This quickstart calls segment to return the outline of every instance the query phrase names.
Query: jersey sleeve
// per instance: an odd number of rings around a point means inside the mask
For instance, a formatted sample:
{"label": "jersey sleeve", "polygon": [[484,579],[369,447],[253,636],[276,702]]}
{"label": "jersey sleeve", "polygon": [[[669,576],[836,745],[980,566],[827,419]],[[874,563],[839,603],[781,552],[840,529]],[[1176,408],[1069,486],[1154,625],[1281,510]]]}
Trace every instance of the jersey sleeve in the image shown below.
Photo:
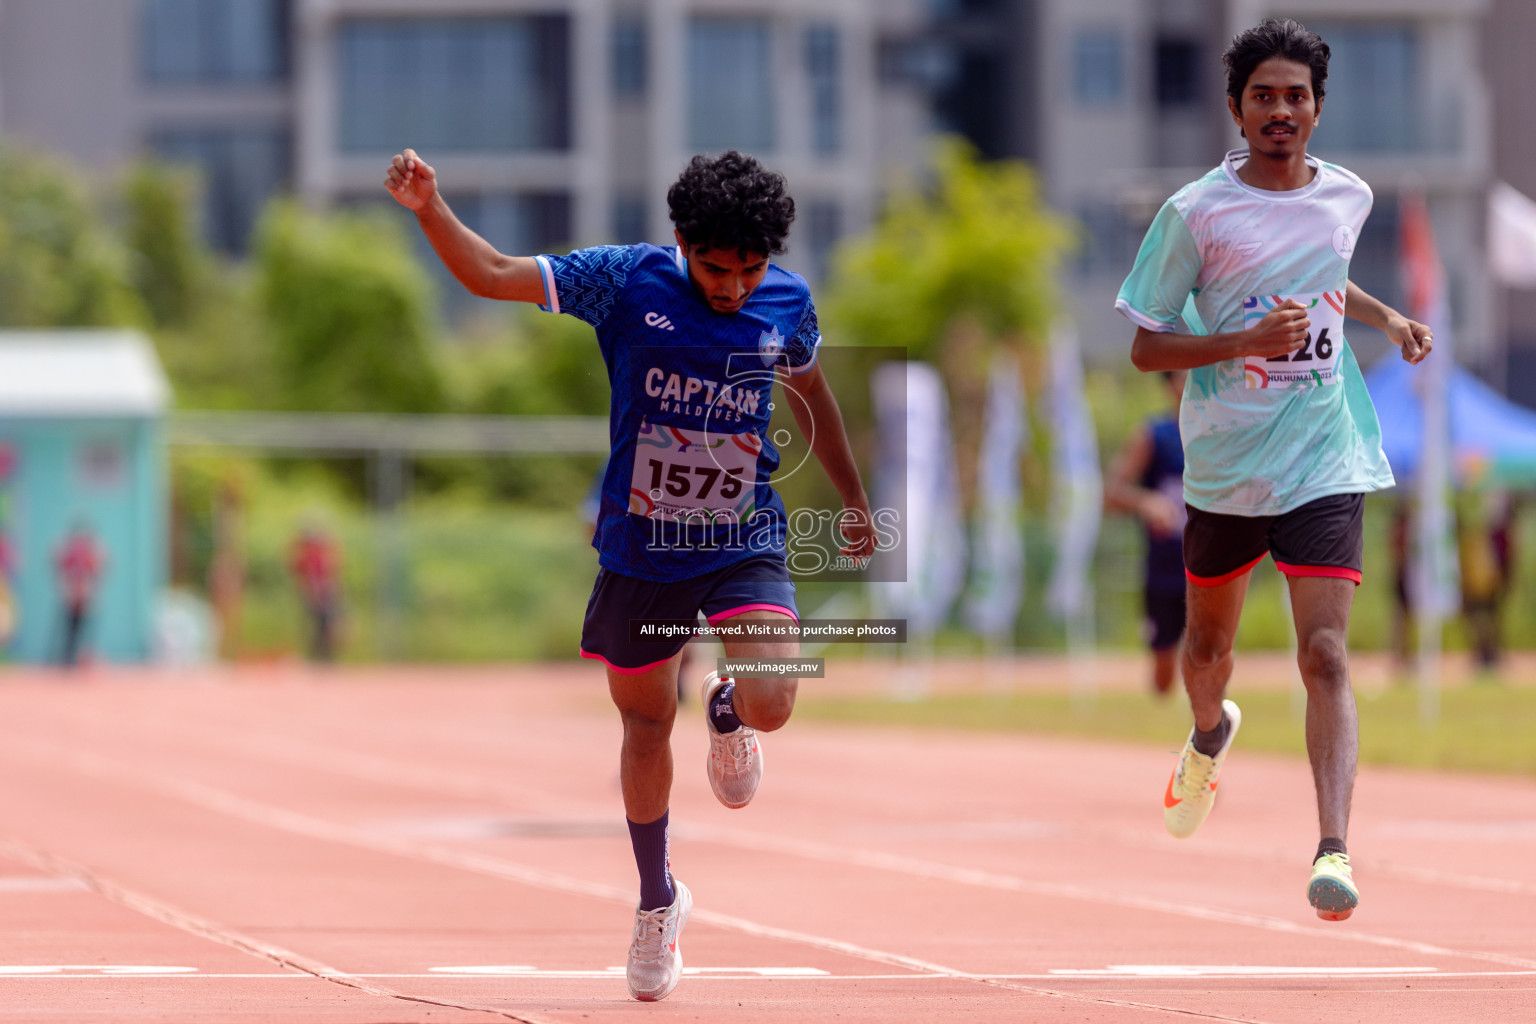
{"label": "jersey sleeve", "polygon": [[1137,325],[1153,331],[1164,332],[1174,330],[1198,281],[1203,262],[1199,247],[1184,218],[1170,200],[1164,204],[1147,232],[1130,273],[1121,287],[1115,303],[1116,309]]}
{"label": "jersey sleeve", "polygon": [[545,300],[539,307],[549,312],[570,314],[597,328],[608,317],[636,262],[638,249],[632,246],[603,246],[573,251],[564,256],[542,255],[535,257],[542,277]]}
{"label": "jersey sleeve", "polygon": [[808,301],[806,308],[796,329],[786,345],[781,362],[789,374],[798,375],[809,371],[815,364],[821,340],[817,315],[813,304]]}

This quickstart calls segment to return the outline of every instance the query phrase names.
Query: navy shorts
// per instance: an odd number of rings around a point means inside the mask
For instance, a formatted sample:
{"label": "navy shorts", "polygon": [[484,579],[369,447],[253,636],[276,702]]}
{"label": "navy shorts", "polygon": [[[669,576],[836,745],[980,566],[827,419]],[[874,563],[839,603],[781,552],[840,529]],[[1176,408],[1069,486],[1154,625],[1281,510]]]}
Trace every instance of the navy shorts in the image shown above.
{"label": "navy shorts", "polygon": [[1186,626],[1186,594],[1185,590],[1147,589],[1144,593],[1144,604],[1148,629],[1148,644],[1153,651],[1160,651],[1175,646],[1180,642]]}
{"label": "navy shorts", "polygon": [[1250,571],[1267,553],[1272,555],[1278,569],[1290,577],[1338,577],[1361,583],[1363,560],[1363,494],[1328,495],[1281,514],[1255,517],[1210,513],[1189,506],[1183,549],[1187,579],[1196,586],[1218,587]]}
{"label": "navy shorts", "polygon": [[600,661],[622,674],[640,674],[672,658],[688,643],[687,635],[665,640],[636,640],[631,637],[631,620],[694,620],[701,611],[710,624],[750,611],[764,610],[780,612],[799,621],[794,597],[795,589],[783,554],[757,555],[711,573],[674,582],[653,582],[600,569],[586,610],[580,656]]}

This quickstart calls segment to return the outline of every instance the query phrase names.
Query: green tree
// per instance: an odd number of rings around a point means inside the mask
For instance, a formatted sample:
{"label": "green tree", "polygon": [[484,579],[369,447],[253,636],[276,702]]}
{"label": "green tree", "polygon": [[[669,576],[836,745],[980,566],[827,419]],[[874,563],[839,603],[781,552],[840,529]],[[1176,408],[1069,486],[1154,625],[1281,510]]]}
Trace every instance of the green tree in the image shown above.
{"label": "green tree", "polygon": [[824,306],[840,337],[859,344],[904,347],[913,358],[932,359],[959,322],[969,322],[993,341],[1015,344],[1044,337],[1056,308],[1056,273],[1075,236],[1069,222],[1046,207],[1033,172],[1021,162],[981,162],[970,144],[950,138],[939,145],[933,187],[925,192],[908,187],[894,193],[874,231],[845,245],[837,255]]}
{"label": "green tree", "polygon": [[[1046,206],[1033,171],[1019,161],[982,162],[968,142],[949,138],[939,145],[930,189],[897,189],[872,232],[845,244],[836,255],[832,277],[822,294],[828,337],[853,344],[904,348],[910,358],[934,362],[949,386],[962,492],[972,496],[990,351],[1004,346],[1022,351],[1026,377],[1038,378],[1040,371],[1033,356],[1057,312],[1057,270],[1076,239],[1073,225]],[[1026,463],[1027,494],[1042,494],[1044,431],[1034,431],[1037,452]]]}
{"label": "green tree", "polygon": [[123,186],[125,213],[123,231],[130,256],[132,280],[157,326],[185,324],[192,316],[204,278],[212,269],[214,258],[201,239],[191,211],[196,198],[196,179],[184,170],[148,161],[133,166]]}
{"label": "green tree", "polygon": [[282,390],[281,403],[292,409],[322,411],[441,412],[446,406],[446,395],[441,373],[434,357],[428,311],[435,308],[430,276],[413,256],[410,243],[394,224],[380,215],[354,212],[315,213],[288,199],[270,203],[258,227],[255,251],[258,301],[270,329],[275,371]]}
{"label": "green tree", "polygon": [[145,322],[145,312],[131,285],[128,256],[92,202],[81,176],[65,164],[28,151],[7,147],[0,149],[0,164],[7,168],[7,183],[0,191],[0,325],[28,327],[132,326]]}

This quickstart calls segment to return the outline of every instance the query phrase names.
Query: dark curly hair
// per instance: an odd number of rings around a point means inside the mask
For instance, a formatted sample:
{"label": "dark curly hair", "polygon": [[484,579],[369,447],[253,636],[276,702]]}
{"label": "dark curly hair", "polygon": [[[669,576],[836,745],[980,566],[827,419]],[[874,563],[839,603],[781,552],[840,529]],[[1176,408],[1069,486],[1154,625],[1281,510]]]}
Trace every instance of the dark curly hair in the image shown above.
{"label": "dark curly hair", "polygon": [[1227,94],[1240,108],[1242,93],[1256,67],[1269,58],[1280,57],[1310,67],[1315,101],[1320,104],[1324,97],[1331,47],[1317,34],[1294,20],[1269,18],[1260,24],[1237,35],[1222,56],[1227,75]]}
{"label": "dark curly hair", "polygon": [[731,149],[715,157],[695,155],[667,195],[671,219],[686,243],[710,249],[735,250],[742,254],[772,255],[785,252],[785,240],[795,215],[795,201],[787,194],[785,177],[764,167],[754,158]]}

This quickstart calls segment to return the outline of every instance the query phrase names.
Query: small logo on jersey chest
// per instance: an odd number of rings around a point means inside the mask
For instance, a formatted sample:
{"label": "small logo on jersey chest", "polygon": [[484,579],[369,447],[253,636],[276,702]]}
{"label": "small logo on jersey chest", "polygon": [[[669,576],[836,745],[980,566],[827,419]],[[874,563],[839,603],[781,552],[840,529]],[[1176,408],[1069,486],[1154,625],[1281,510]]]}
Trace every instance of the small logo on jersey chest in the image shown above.
{"label": "small logo on jersey chest", "polygon": [[778,332],[777,326],[773,325],[769,331],[761,332],[758,343],[760,355],[765,366],[774,364],[784,351],[785,338]]}
{"label": "small logo on jersey chest", "polygon": [[654,312],[647,312],[643,318],[645,323],[650,326],[667,331],[674,331],[675,327],[669,319],[662,314]]}
{"label": "small logo on jersey chest", "polygon": [[1350,260],[1356,247],[1357,237],[1353,228],[1346,224],[1341,224],[1334,231],[1332,237],[1332,248],[1341,259]]}

